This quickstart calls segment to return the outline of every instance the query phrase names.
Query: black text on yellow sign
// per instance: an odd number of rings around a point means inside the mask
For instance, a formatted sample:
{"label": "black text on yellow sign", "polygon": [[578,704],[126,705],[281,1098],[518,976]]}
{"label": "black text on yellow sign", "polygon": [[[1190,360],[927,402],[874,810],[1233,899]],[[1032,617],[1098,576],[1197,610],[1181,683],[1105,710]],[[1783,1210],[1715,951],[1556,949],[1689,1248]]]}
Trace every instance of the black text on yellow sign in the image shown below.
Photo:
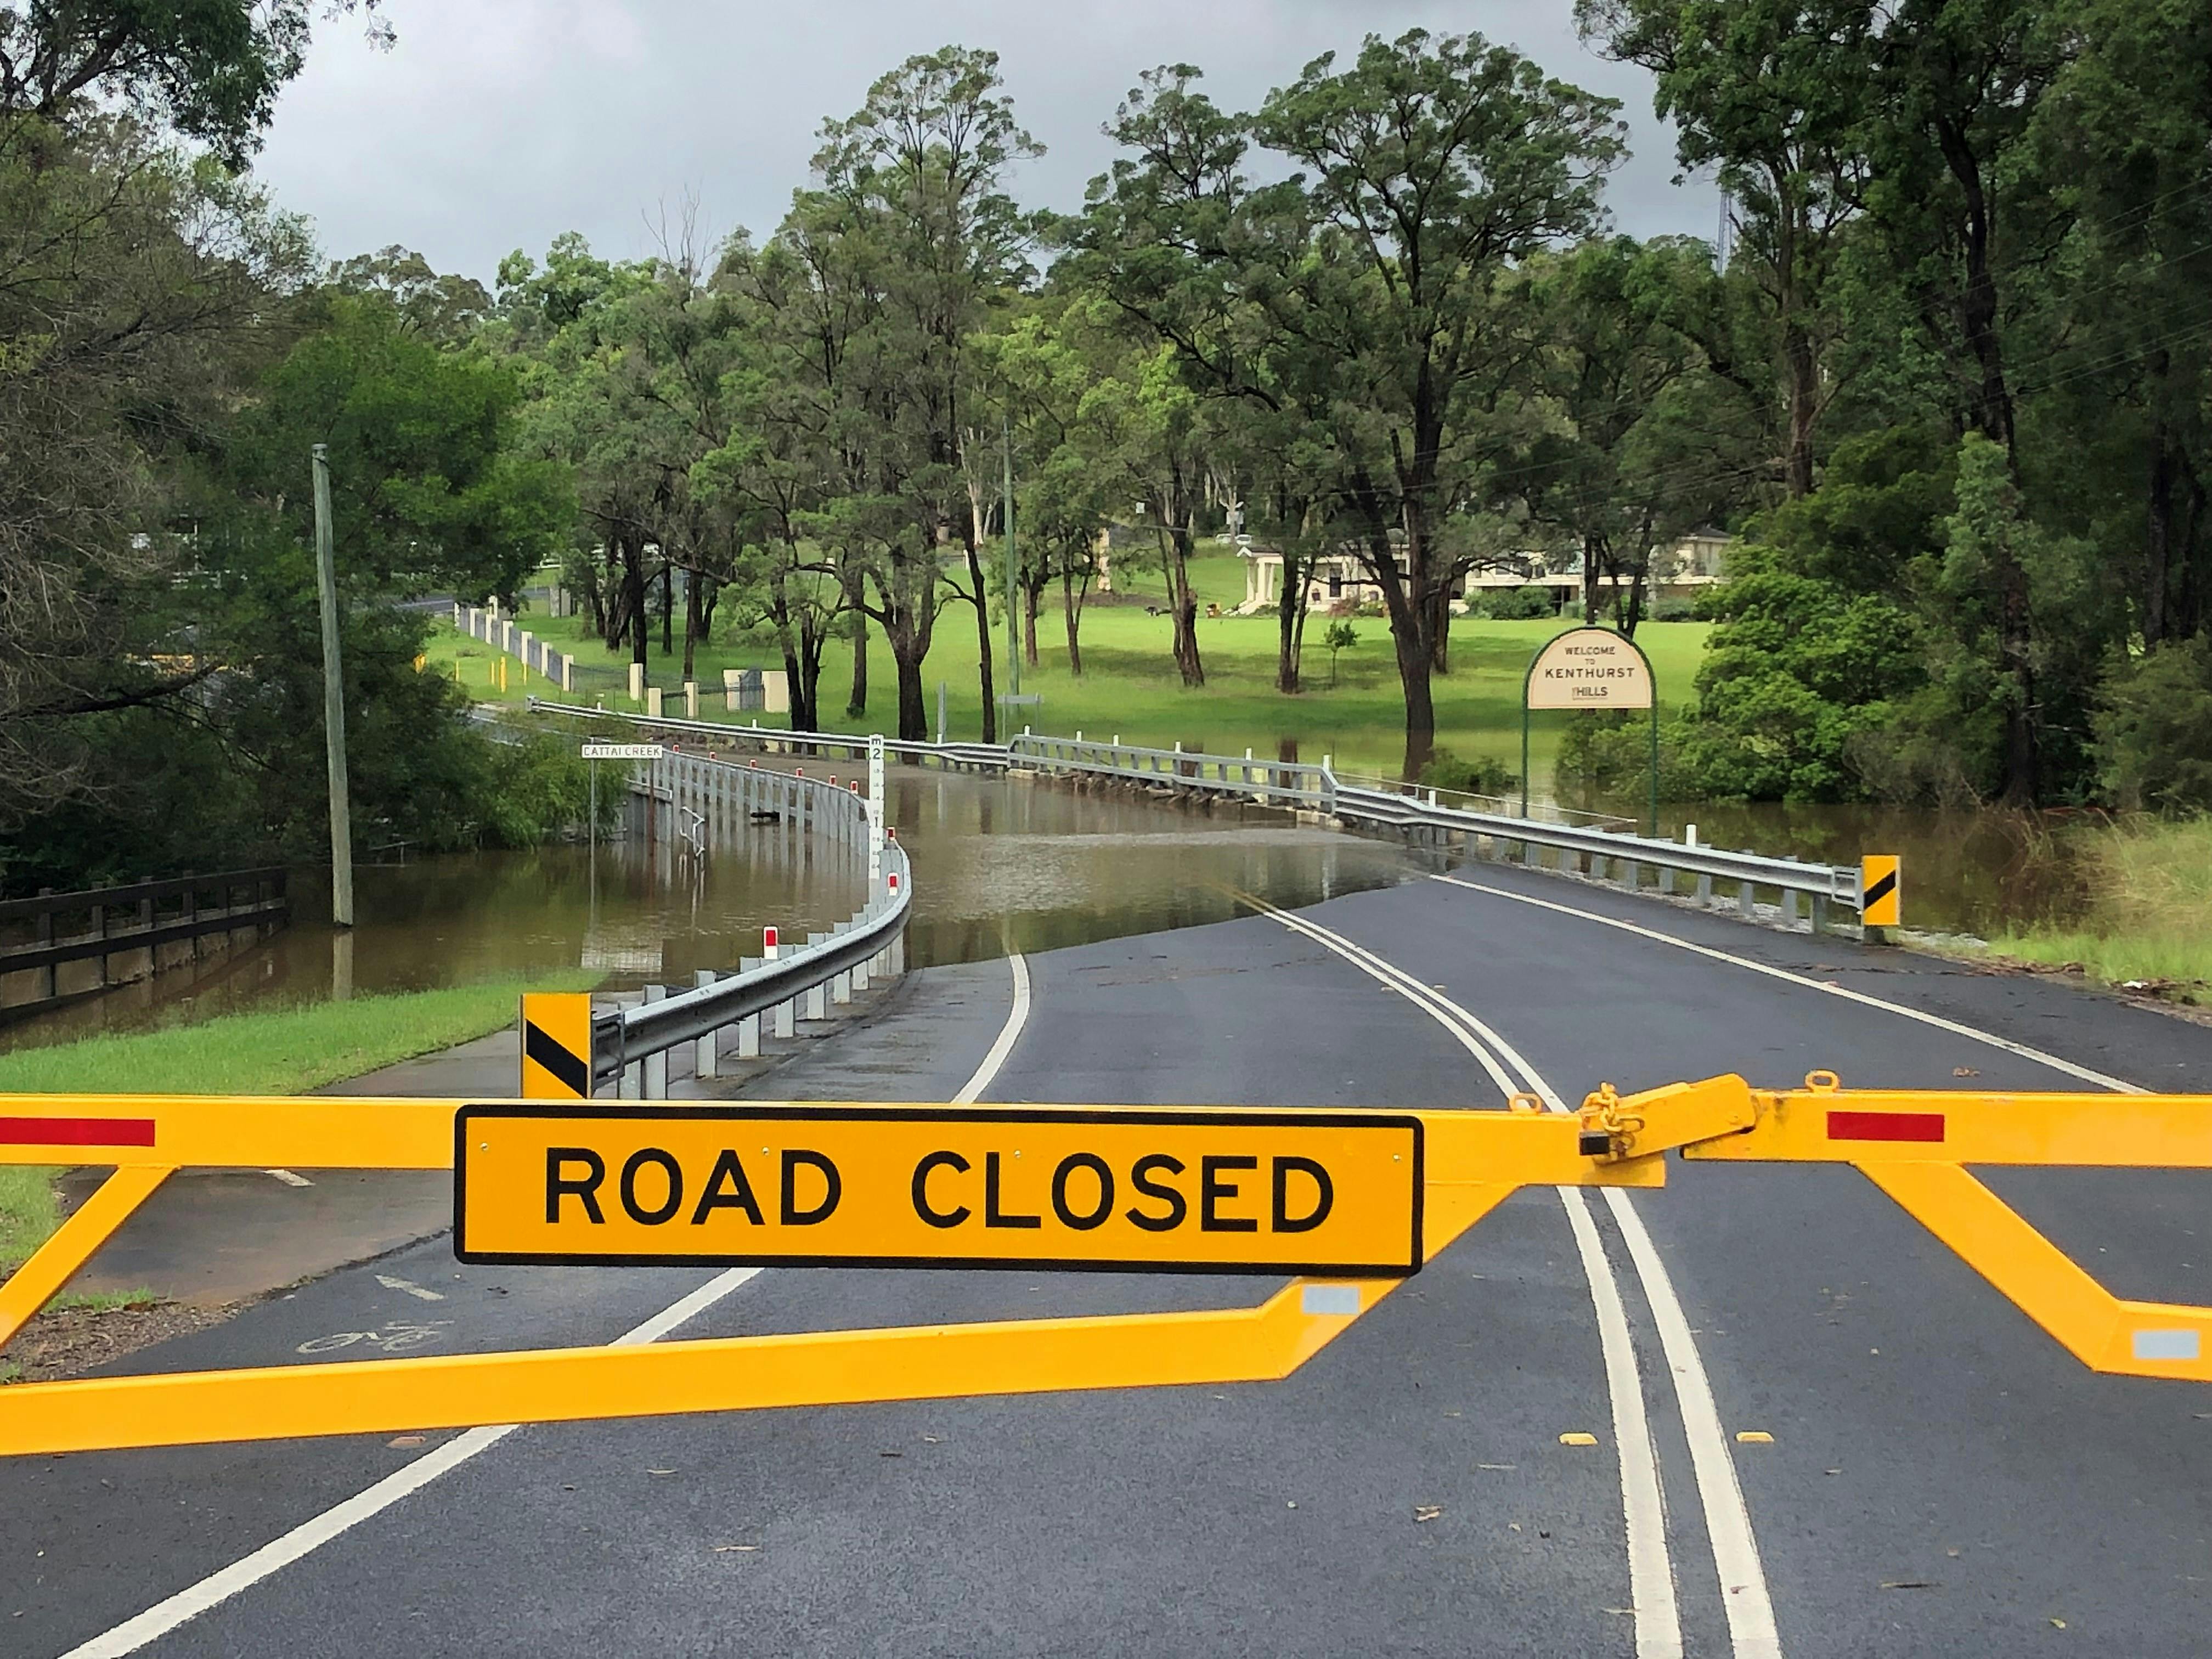
{"label": "black text on yellow sign", "polygon": [[1400,1276],[1421,1263],[1422,1127],[1418,1118],[1391,1114],[891,1107],[624,1108],[486,1105],[463,1108],[456,1121],[456,1255],[468,1262],[705,1265],[1017,1267]]}

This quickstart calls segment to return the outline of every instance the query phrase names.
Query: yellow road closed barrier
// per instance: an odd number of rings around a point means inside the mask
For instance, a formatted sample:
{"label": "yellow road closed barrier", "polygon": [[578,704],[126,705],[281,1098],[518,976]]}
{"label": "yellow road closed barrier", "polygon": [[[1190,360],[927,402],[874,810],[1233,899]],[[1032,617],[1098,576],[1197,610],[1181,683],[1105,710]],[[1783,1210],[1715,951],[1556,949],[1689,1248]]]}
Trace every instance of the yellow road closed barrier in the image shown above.
{"label": "yellow road closed barrier", "polygon": [[[554,1107],[537,1103],[368,1099],[0,1096],[0,1164],[113,1164],[107,1186],[0,1290],[2,1342],[178,1167],[456,1168],[464,1246],[558,1260],[574,1237],[599,1259],[654,1260],[653,1247],[610,1244],[690,1217],[711,1193],[717,1240],[685,1260],[803,1260],[790,1241],[828,1201],[827,1162],[852,1183],[821,1221],[843,1212],[849,1250],[819,1252],[824,1261],[882,1254],[942,1267],[1104,1266],[1281,1273],[1322,1265],[1255,1308],[274,1367],[15,1385],[0,1392],[0,1455],[854,1401],[1279,1378],[1294,1370],[1521,1185],[1659,1186],[1665,1147],[1749,1121],[1741,1084],[1662,1091],[1644,1112],[1635,1156],[1591,1158],[1575,1118],[1502,1112],[1329,1112],[786,1105],[738,1109]],[[732,1245],[729,1229],[751,1226],[733,1176],[714,1176],[721,1151],[765,1147],[769,1162],[740,1166],[763,1224]],[[1098,1165],[1116,1182],[1112,1262],[1083,1256],[1104,1188]],[[624,1224],[594,1235],[585,1195]],[[1069,1216],[1044,1243],[1055,1183]],[[1125,1215],[1167,1219],[1182,1205],[1179,1224],[1151,1233]],[[1004,1249],[975,1243],[994,1230],[1026,1241]],[[704,1139],[671,1133],[684,1121],[712,1127]],[[1135,1254],[1137,1236],[1161,1241],[1149,1260]]]}
{"label": "yellow road closed barrier", "polygon": [[1708,1161],[1843,1163],[1854,1166],[2091,1369],[2112,1374],[2212,1380],[2212,1308],[2123,1299],[2113,1295],[1970,1172],[1966,1165],[2212,1169],[2212,1097],[2025,1092],[1844,1091],[1834,1073],[1815,1072],[1801,1091],[1753,1093],[1758,1121],[1746,1133],[1684,1148],[1685,1157]]}
{"label": "yellow road closed barrier", "polygon": [[760,1407],[1280,1378],[1297,1368],[1521,1186],[1663,1186],[1666,1151],[1713,1162],[1841,1163],[1856,1167],[2094,1369],[2144,1376],[2212,1378],[2212,1309],[2117,1299],[1967,1173],[1966,1164],[2212,1168],[2211,1097],[1843,1090],[1825,1073],[1799,1090],[1762,1092],[1732,1075],[1623,1097],[1604,1087],[1574,1116],[1532,1109],[1398,1112],[785,1104],[692,1108],[380,1099],[0,1096],[0,1164],[113,1165],[108,1182],[0,1290],[3,1344],[173,1171],[188,1166],[453,1169],[459,1250],[477,1260],[814,1263],[1231,1271],[1296,1275],[1258,1307],[273,1367],[26,1384],[0,1389],[0,1455]]}

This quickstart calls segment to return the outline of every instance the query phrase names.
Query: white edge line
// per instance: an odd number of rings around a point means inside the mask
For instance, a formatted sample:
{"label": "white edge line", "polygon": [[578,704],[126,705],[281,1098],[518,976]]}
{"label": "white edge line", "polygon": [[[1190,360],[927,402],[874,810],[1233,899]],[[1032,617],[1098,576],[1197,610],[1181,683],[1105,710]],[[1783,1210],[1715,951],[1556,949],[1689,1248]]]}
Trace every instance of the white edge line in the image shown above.
{"label": "white edge line", "polygon": [[1008,957],[1012,980],[1012,1006],[1005,1024],[973,1075],[951,1098],[951,1105],[972,1105],[1000,1071],[1025,1026],[1031,1003],[1030,978],[1024,957],[1018,951]]}
{"label": "white edge line", "polygon": [[[291,1529],[254,1552],[65,1653],[61,1659],[121,1659],[307,1555],[501,1442],[520,1426],[508,1425],[471,1428],[362,1492]],[[763,1272],[750,1266],[726,1271],[613,1340],[611,1346],[643,1346],[657,1340],[702,1313]],[[1022,1032],[1031,1004],[1026,961],[1018,953],[1011,956],[1014,1003],[1006,1024],[975,1073],[954,1098],[956,1103],[971,1103],[996,1077]]]}
{"label": "white edge line", "polygon": [[1928,1012],[1685,939],[1624,920],[1449,875],[1435,875],[1431,878],[1472,891],[1503,898],[1589,921],[1857,1004],[1887,1012],[2014,1054],[2117,1092],[2136,1094],[2148,1092],[2144,1088],[2026,1045]]}
{"label": "white edge line", "polygon": [[[1620,1469],[1637,1659],[1680,1659],[1684,1648],[1667,1535],[1660,1468],[1644,1404],[1641,1376],[1617,1281],[1582,1193],[1562,1188],[1559,1193],[1593,1301],[1613,1423],[1616,1456]],[[1556,1112],[1565,1109],[1506,1042],[1465,1009],[1385,960],[1332,931],[1247,896],[1240,896],[1284,927],[1315,940],[1429,1014],[1480,1061],[1507,1097],[1517,1092],[1509,1075],[1468,1027],[1479,1031],[1528,1075]]]}

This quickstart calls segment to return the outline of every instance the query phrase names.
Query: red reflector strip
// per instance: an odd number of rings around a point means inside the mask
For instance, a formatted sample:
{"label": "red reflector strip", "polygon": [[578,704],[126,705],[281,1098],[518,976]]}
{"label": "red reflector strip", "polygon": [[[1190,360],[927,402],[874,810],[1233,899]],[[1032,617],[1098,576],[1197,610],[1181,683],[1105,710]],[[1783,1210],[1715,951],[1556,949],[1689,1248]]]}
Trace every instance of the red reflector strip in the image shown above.
{"label": "red reflector strip", "polygon": [[122,1146],[150,1147],[155,1144],[155,1121],[138,1119],[59,1118],[0,1118],[0,1144],[68,1146]]}
{"label": "red reflector strip", "polygon": [[1832,1140],[1861,1140],[1940,1143],[1946,1139],[1945,1115],[1940,1113],[1900,1113],[1847,1110],[1830,1110],[1826,1115],[1827,1138]]}

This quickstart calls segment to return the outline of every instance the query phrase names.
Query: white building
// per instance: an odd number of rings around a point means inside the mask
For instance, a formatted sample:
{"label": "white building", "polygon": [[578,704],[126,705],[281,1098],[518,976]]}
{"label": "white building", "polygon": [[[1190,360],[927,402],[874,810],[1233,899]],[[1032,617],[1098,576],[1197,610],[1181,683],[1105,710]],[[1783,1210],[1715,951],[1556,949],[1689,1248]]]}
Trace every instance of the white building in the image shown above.
{"label": "white building", "polygon": [[[1724,580],[1724,556],[1734,538],[1708,527],[1683,537],[1671,547],[1654,555],[1650,590],[1653,597],[1689,597]],[[1359,556],[1348,552],[1319,556],[1309,578],[1308,603],[1314,609],[1376,607],[1384,603],[1382,590]],[[1522,568],[1486,569],[1468,573],[1463,586],[1464,598],[1533,586],[1552,588],[1565,605],[1581,593],[1584,580],[1580,570],[1547,574],[1538,555],[1522,555]],[[1246,595],[1238,614],[1249,614],[1276,606],[1280,594],[1284,562],[1280,551],[1255,546],[1241,550],[1246,573]],[[1407,570],[1401,554],[1397,564],[1401,578]],[[1610,591],[1613,582],[1601,582],[1601,592]]]}

